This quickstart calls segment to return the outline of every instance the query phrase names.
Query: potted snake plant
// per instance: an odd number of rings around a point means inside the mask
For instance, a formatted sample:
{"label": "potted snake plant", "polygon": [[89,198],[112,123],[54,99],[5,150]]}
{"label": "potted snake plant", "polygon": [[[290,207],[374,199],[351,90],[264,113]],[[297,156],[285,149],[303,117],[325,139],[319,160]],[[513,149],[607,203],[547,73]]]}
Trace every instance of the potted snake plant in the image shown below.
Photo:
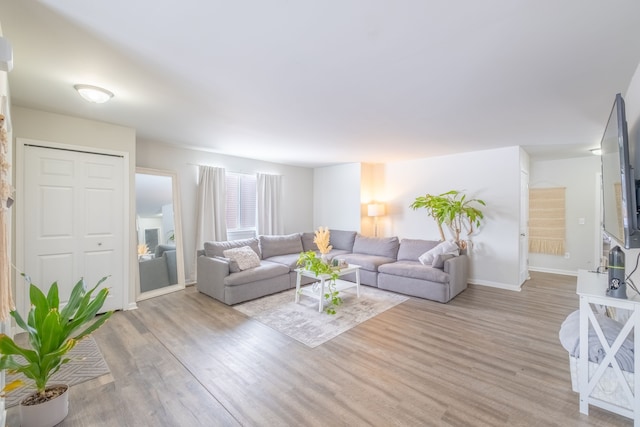
{"label": "potted snake plant", "polygon": [[[0,333],[0,369],[21,373],[35,383],[36,391],[20,402],[21,426],[54,426],[63,420],[68,413],[68,386],[63,384],[49,384],[50,377],[57,372],[62,365],[71,361],[64,356],[81,340],[102,326],[112,316],[113,310],[97,318],[96,315],[103,305],[109,293],[107,288],[100,289],[92,299],[93,292],[108,278],[103,278],[92,288],[87,290],[83,279],[77,282],[73,289],[66,305],[61,309],[57,282],[53,283],[46,295],[25,276],[29,284],[31,307],[26,322],[14,308],[10,313],[17,325],[27,333],[29,346],[19,346],[11,337]],[[22,385],[21,379],[6,385],[4,392],[8,392]]]}

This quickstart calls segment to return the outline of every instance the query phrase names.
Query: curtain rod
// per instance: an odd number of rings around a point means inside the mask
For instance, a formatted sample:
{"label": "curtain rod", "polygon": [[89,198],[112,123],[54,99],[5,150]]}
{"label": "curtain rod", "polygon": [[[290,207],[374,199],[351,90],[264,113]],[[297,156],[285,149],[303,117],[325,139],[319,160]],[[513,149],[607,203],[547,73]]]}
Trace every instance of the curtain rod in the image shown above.
{"label": "curtain rod", "polygon": [[[255,175],[253,174],[261,173],[265,175],[275,175],[280,176],[281,174],[266,173],[260,172],[248,172],[228,171],[231,173],[243,174],[248,175]],[[221,168],[226,170],[226,168],[219,166],[215,166],[202,164],[198,164],[189,162],[185,163],[190,166],[195,166],[199,167],[203,166],[208,167],[214,167]]]}

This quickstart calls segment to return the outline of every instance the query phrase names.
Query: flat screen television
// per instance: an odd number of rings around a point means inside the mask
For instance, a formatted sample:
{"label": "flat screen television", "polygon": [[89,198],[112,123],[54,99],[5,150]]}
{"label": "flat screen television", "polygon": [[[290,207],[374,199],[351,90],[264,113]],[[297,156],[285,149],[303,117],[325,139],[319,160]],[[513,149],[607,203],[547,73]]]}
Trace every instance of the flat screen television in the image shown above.
{"label": "flat screen television", "polygon": [[640,231],[638,227],[637,188],[631,157],[625,112],[625,105],[621,94],[617,94],[614,103],[601,143],[602,191],[603,215],[603,228],[606,233],[626,248],[640,248]]}

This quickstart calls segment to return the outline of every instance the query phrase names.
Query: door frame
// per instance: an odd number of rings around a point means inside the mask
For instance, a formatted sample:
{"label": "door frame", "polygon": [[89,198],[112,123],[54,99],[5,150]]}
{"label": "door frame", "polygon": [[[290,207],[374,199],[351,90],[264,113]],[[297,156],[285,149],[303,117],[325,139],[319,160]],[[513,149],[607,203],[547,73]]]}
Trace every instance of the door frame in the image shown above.
{"label": "door frame", "polygon": [[522,169],[520,171],[520,207],[519,230],[519,240],[518,245],[519,249],[518,268],[519,281],[518,288],[520,289],[525,282],[530,279],[529,266],[529,252],[528,247],[529,232],[528,228],[529,218],[529,172]]}
{"label": "door frame", "polygon": [[15,178],[16,187],[15,214],[15,266],[13,277],[15,288],[15,305],[19,313],[24,317],[29,309],[29,298],[27,286],[24,286],[23,279],[20,274],[24,269],[25,262],[24,255],[24,229],[26,225],[23,220],[24,216],[24,198],[19,195],[24,193],[24,171],[28,168],[25,164],[25,145],[36,145],[41,147],[79,152],[90,154],[118,156],[123,158],[123,209],[127,214],[123,224],[122,256],[124,288],[122,294],[122,310],[136,308],[130,304],[130,286],[125,285],[130,282],[130,187],[129,164],[129,153],[124,151],[69,144],[26,138],[16,138],[16,167],[22,168],[19,173],[16,169]]}

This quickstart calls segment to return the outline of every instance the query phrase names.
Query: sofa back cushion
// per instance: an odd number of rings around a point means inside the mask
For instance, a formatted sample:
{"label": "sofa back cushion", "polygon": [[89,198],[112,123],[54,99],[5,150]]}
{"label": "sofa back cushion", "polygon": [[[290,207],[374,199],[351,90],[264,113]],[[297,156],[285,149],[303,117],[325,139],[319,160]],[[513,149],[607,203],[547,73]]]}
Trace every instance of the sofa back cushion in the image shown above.
{"label": "sofa back cushion", "polygon": [[439,242],[438,241],[418,239],[401,239],[400,246],[398,252],[398,260],[417,261],[421,255],[437,246]]}
{"label": "sofa back cushion", "polygon": [[318,249],[316,244],[314,243],[315,233],[311,232],[305,232],[301,234],[301,238],[303,247],[303,251],[317,251]]}
{"label": "sofa back cushion", "polygon": [[334,249],[345,250],[351,252],[353,249],[355,240],[357,233],[353,231],[335,230],[331,229],[330,232],[330,244]]}
{"label": "sofa back cushion", "polygon": [[251,247],[258,256],[260,256],[260,251],[259,242],[257,238],[251,238],[247,239],[244,239],[228,241],[220,241],[204,242],[204,248],[205,256],[210,257],[224,257],[224,251],[228,249],[238,248],[240,247],[247,246]]}
{"label": "sofa back cushion", "polygon": [[357,234],[353,246],[353,254],[364,254],[380,256],[395,259],[397,258],[399,246],[399,239],[395,237],[377,238],[365,237]]}
{"label": "sofa back cushion", "polygon": [[302,239],[300,233],[295,233],[288,235],[263,235],[259,236],[260,248],[262,255],[262,259],[266,259],[275,256],[293,254],[298,254],[303,251]]}

